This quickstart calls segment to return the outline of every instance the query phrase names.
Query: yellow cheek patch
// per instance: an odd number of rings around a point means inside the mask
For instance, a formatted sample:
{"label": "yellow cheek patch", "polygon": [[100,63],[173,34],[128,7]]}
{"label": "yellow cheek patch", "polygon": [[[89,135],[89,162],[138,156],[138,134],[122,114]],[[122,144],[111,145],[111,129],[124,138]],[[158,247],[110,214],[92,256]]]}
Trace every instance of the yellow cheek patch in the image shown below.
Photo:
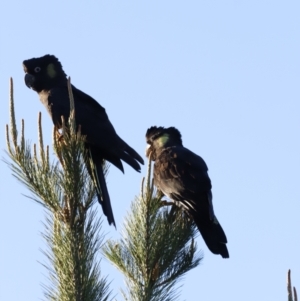
{"label": "yellow cheek patch", "polygon": [[167,134],[162,135],[161,137],[159,137],[158,141],[158,145],[161,147],[165,145],[169,139],[169,135]]}
{"label": "yellow cheek patch", "polygon": [[54,63],[53,65],[52,63],[48,65],[47,68],[47,73],[49,77],[54,78],[56,76],[56,72],[55,70]]}

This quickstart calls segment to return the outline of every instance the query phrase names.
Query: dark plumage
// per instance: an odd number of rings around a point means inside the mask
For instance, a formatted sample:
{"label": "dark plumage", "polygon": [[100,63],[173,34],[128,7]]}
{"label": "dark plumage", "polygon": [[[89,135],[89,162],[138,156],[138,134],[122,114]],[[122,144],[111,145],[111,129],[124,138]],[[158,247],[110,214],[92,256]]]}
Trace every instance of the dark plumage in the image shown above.
{"label": "dark plumage", "polygon": [[147,157],[151,157],[154,162],[154,183],[164,194],[174,201],[175,205],[181,207],[188,215],[192,217],[200,232],[207,246],[213,254],[219,254],[224,258],[229,258],[229,254],[226,246],[227,240],[226,236],[214,213],[212,201],[211,182],[207,172],[208,172],[207,166],[203,159],[183,146],[180,132],[174,127],[165,128],[163,127],[152,127],[147,130],[146,139],[149,146],[147,150]]}
{"label": "dark plumage", "polygon": [[[140,163],[143,164],[143,160],[134,149],[133,149],[118,136],[113,126],[109,120],[105,110],[98,102],[88,95],[73,86],[72,85],[75,107],[75,117],[77,126],[80,125],[82,134],[86,136],[86,147],[96,167],[98,192],[100,188],[102,196],[98,193],[98,199],[108,220],[109,224],[115,224],[109,196],[103,172],[102,165],[104,159],[110,162],[124,172],[122,161],[124,161],[137,171],[140,171]],[[55,126],[61,129],[61,115],[68,121],[70,110],[70,105],[66,75],[59,60],[54,55],[46,55],[42,57],[25,60],[23,63],[25,74],[25,82],[27,86],[37,92],[41,101],[47,109]]]}

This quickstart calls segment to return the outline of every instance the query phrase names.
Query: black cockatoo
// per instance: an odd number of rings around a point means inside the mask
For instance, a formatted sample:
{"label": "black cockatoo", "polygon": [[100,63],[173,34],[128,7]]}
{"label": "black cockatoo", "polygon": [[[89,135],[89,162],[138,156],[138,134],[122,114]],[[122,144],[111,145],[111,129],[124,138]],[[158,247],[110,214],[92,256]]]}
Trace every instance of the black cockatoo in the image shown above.
{"label": "black cockatoo", "polygon": [[[102,167],[103,159],[108,161],[124,172],[121,159],[137,171],[140,172],[140,163],[143,164],[143,160],[139,154],[118,136],[113,126],[109,120],[105,110],[99,103],[90,96],[72,86],[75,108],[75,115],[76,125],[81,127],[81,133],[86,136],[86,147],[89,155],[94,163],[97,175],[97,183],[98,199],[102,207],[104,213],[107,217],[109,224],[115,224],[109,196]],[[69,117],[70,109],[70,104],[67,83],[67,77],[58,59],[52,55],[46,55],[42,57],[29,59],[23,62],[23,66],[25,73],[25,82],[27,86],[37,92],[41,101],[47,109],[55,126],[61,129],[61,115],[67,121]]]}
{"label": "black cockatoo", "polygon": [[151,160],[155,161],[154,168],[154,182],[158,189],[160,190],[173,201],[175,205],[182,208],[186,214],[192,218],[197,226],[207,246],[213,254],[219,254],[224,258],[229,258],[228,250],[226,246],[227,240],[226,236],[214,213],[212,201],[211,182],[208,173],[208,169],[206,164],[202,158],[183,146],[180,132],[174,127],[167,128],[154,126],[148,129],[146,133],[146,139],[148,146],[146,154]]}

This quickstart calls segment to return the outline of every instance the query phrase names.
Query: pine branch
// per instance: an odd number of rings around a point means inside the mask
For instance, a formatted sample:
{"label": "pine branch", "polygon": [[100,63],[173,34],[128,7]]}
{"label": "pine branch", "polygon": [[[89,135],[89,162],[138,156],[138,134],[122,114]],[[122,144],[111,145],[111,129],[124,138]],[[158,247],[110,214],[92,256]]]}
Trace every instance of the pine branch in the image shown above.
{"label": "pine branch", "polygon": [[32,194],[31,198],[43,206],[46,211],[45,233],[42,234],[49,248],[44,252],[51,266],[45,265],[49,272],[50,285],[44,287],[47,300],[72,301],[83,301],[108,300],[110,293],[106,278],[101,278],[99,264],[96,260],[97,253],[102,244],[103,237],[100,233],[101,222],[92,206],[96,197],[96,189],[89,175],[88,170],[90,163],[86,155],[84,143],[84,137],[81,136],[80,131],[76,132],[74,104],[70,88],[71,109],[70,118],[67,122],[63,120],[62,136],[55,128],[54,143],[54,149],[59,160],[58,162],[50,163],[49,156],[49,148],[44,146],[40,113],[38,120],[38,151],[35,144],[31,152],[31,145],[25,140],[24,131],[24,120],[22,124],[20,142],[18,142],[18,134],[15,117],[12,80],[11,78],[10,95],[10,126],[6,125],[7,149],[11,161],[6,161],[16,178],[26,186]]}
{"label": "pine branch", "polygon": [[127,217],[125,223],[122,238],[118,241],[109,240],[103,247],[103,253],[125,276],[128,292],[128,296],[123,292],[124,299],[134,301],[167,301],[176,300],[178,296],[176,284],[182,277],[186,273],[197,266],[200,262],[202,258],[196,251],[196,245],[194,241],[196,230],[194,223],[183,215],[181,211],[174,208],[170,210],[167,206],[163,206],[162,197],[160,193],[155,191],[150,175],[151,173],[151,164],[149,161],[147,179],[143,179],[142,183],[141,194],[132,202],[131,211]]}
{"label": "pine branch", "polygon": [[292,289],[291,278],[291,270],[288,270],[287,281],[288,298],[288,301],[298,301],[296,288],[294,286]]}

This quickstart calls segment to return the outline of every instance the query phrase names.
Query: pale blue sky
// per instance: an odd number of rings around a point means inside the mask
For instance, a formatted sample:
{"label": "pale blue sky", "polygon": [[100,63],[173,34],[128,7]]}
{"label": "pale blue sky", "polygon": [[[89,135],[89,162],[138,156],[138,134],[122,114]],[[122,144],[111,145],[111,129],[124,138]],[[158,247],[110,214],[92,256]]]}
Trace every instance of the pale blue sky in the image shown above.
{"label": "pale blue sky", "polygon": [[[25,86],[23,79],[22,60],[49,54],[57,55],[75,86],[97,99],[106,110],[119,135],[143,156],[145,148],[145,132],[151,125],[176,127],[182,132],[184,145],[203,157],[208,165],[212,179],[215,211],[228,237],[229,261],[211,254],[200,236],[197,241],[205,256],[203,263],[184,278],[180,300],[228,300],[236,301],[271,300],[286,300],[286,272],[291,267],[293,282],[300,291],[300,209],[300,107],[299,103],[300,63],[300,1],[294,1],[91,1],[11,1],[0,3],[0,95],[2,103],[0,114],[0,141],[1,157],[6,158],[4,128],[8,120],[8,83],[10,75],[14,78],[17,119],[25,118],[27,140],[37,141],[37,115],[40,110],[43,114],[44,135],[47,143],[51,144],[52,124],[36,94]],[[0,161],[0,185],[1,189],[0,208],[0,300],[41,300],[43,293],[40,284],[46,282],[47,272],[39,262],[46,262],[41,250],[45,246],[40,234],[44,217],[43,208],[21,195],[29,192],[14,179],[6,165]],[[140,175],[126,165],[124,175],[112,166],[107,180],[118,230],[134,196],[139,193],[141,179],[146,169]],[[115,294],[123,283],[121,274],[103,259],[103,274],[108,276]],[[111,238],[119,238],[119,232],[105,222],[103,229]],[[123,300],[119,293],[116,299]]]}

